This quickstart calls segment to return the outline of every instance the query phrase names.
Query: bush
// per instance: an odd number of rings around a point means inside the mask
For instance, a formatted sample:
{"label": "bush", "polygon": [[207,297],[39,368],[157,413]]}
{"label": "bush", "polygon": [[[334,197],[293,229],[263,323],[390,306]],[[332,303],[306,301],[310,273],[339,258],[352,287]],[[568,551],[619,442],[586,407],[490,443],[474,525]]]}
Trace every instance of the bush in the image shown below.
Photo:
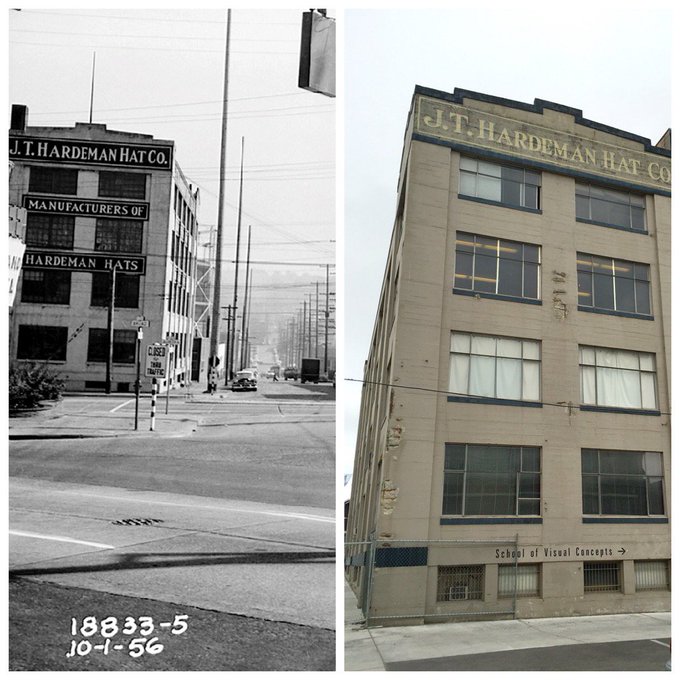
{"label": "bush", "polygon": [[60,378],[58,373],[52,371],[47,364],[29,363],[22,363],[10,366],[9,379],[9,406],[10,410],[34,408],[43,400],[54,400],[60,398],[64,388],[64,381]]}

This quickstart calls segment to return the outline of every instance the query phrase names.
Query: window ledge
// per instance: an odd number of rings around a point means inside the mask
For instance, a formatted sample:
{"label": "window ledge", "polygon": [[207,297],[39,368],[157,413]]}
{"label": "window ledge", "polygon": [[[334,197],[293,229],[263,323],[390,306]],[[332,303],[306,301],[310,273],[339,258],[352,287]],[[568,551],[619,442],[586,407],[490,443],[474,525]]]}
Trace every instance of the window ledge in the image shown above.
{"label": "window ledge", "polygon": [[596,517],[582,517],[582,524],[664,524],[668,524],[669,521],[667,517],[619,517]]}
{"label": "window ledge", "polygon": [[579,305],[576,309],[583,312],[592,313],[615,316],[629,318],[633,318],[653,321],[655,316],[628,312],[624,312],[592,307],[587,307]]}
{"label": "window ledge", "polygon": [[590,405],[581,405],[579,410],[589,412],[596,412],[620,414],[634,415],[655,416],[660,416],[661,412],[658,410],[636,409],[624,408],[609,407]]}
{"label": "window ledge", "polygon": [[624,231],[636,234],[644,235],[648,235],[648,230],[638,230],[627,227],[607,223],[599,221],[591,220],[584,218],[575,217],[576,222],[578,222],[600,226]]}
{"label": "window ledge", "polygon": [[542,214],[542,209],[531,208],[504,203],[501,201],[496,201],[462,194],[458,194],[457,198],[461,200],[466,200],[487,205],[516,210],[537,214]]}
{"label": "window ledge", "polygon": [[501,301],[516,302],[535,305],[542,305],[542,300],[511,296],[461,289],[453,288],[453,294],[462,295],[470,297],[501,300]]}
{"label": "window ledge", "polygon": [[440,525],[488,525],[511,524],[542,524],[544,520],[540,517],[532,517],[440,517]]}
{"label": "window ledge", "polygon": [[540,408],[544,405],[541,402],[493,398],[485,397],[463,396],[453,396],[449,395],[446,400],[449,402],[497,405],[521,407]]}

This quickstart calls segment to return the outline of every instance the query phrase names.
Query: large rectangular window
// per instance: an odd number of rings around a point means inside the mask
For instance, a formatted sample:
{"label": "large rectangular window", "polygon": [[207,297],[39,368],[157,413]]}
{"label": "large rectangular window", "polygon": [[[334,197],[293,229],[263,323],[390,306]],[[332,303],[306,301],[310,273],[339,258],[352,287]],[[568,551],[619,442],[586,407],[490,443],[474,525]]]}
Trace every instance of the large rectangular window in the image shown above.
{"label": "large rectangular window", "polygon": [[641,195],[610,189],[606,189],[593,185],[576,183],[576,219],[645,233],[645,198]]}
{"label": "large rectangular window", "polygon": [[636,516],[664,515],[663,472],[662,456],[661,452],[613,450],[583,449],[581,453],[582,469],[583,513],[590,515],[613,515]]}
{"label": "large rectangular window", "polygon": [[71,272],[54,270],[24,269],[22,277],[22,289],[21,298],[22,302],[31,303],[57,304],[68,305],[70,301],[71,281]]}
{"label": "large rectangular window", "polygon": [[446,515],[515,516],[540,515],[541,477],[540,448],[534,447],[502,446],[462,444],[445,444],[445,459],[443,505],[442,513]]}
{"label": "large rectangular window", "polygon": [[534,300],[538,300],[540,293],[539,279],[540,273],[540,246],[461,232],[456,232],[456,247],[454,289],[489,295]]}
{"label": "large rectangular window", "polygon": [[[134,364],[136,351],[136,340],[137,334],[135,330],[126,330],[121,329],[114,330],[113,353],[113,362],[117,363]],[[87,362],[106,362],[108,357],[109,341],[109,335],[107,329],[101,329],[91,328],[89,332]]]}
{"label": "large rectangular window", "polygon": [[540,397],[540,341],[503,337],[498,337],[456,332],[452,332],[450,350],[450,371],[449,390],[456,395],[465,395],[483,398],[525,401],[538,401]]}
{"label": "large rectangular window", "polygon": [[629,409],[658,410],[657,396],[655,355],[651,353],[586,346],[580,346],[581,401],[583,405]]}
{"label": "large rectangular window", "polygon": [[467,565],[463,566],[438,566],[437,601],[483,600],[484,590],[484,565]]}
{"label": "large rectangular window", "polygon": [[26,245],[30,247],[51,248],[69,250],[73,250],[75,217],[64,215],[45,215],[28,212],[26,228]]}
{"label": "large rectangular window", "polygon": [[20,325],[18,334],[17,359],[48,361],[66,361],[66,357],[68,337],[68,327],[62,327],[31,325]]}
{"label": "large rectangular window", "polygon": [[465,157],[460,158],[460,195],[474,197],[512,207],[517,207],[538,210],[540,202],[541,173]]}
{"label": "large rectangular window", "polygon": [[577,252],[578,288],[578,307],[599,312],[619,312],[647,316],[651,315],[650,292],[650,267],[646,264],[591,255]]}
{"label": "large rectangular window", "polygon": [[68,195],[77,195],[78,170],[61,168],[53,168],[36,166],[30,168],[29,185],[29,192]]}
{"label": "large rectangular window", "polygon": [[99,188],[98,195],[101,197],[108,197],[142,199],[146,198],[146,181],[147,175],[143,173],[126,172],[118,171],[100,171],[99,176]]}
{"label": "large rectangular window", "polygon": [[95,237],[95,250],[107,252],[115,252],[138,253],[142,252],[143,222],[134,220],[123,220],[97,219]]}
{"label": "large rectangular window", "polygon": [[[139,291],[140,277],[136,275],[123,274],[117,273],[115,285],[115,297],[114,306],[118,308],[137,308],[139,305]],[[111,274],[103,272],[92,273],[92,283],[91,306],[108,306],[110,302],[111,286]]]}

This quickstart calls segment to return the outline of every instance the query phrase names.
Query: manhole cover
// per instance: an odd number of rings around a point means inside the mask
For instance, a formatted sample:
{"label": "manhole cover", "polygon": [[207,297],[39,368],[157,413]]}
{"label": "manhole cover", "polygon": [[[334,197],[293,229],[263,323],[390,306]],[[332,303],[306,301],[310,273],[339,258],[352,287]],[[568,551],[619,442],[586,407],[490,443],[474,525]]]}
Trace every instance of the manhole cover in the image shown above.
{"label": "manhole cover", "polygon": [[122,519],[111,522],[116,525],[141,526],[147,526],[164,522],[160,519],[146,518],[129,518],[127,519]]}

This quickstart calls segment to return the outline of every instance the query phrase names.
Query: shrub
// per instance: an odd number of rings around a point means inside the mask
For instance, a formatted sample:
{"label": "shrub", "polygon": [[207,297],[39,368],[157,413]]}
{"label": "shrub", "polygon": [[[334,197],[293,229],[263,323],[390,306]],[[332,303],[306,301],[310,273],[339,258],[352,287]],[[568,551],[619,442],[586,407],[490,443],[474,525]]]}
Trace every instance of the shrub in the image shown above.
{"label": "shrub", "polygon": [[9,374],[9,408],[12,410],[36,407],[41,400],[54,400],[60,398],[64,387],[64,382],[57,373],[51,370],[47,364],[30,363],[12,364]]}

